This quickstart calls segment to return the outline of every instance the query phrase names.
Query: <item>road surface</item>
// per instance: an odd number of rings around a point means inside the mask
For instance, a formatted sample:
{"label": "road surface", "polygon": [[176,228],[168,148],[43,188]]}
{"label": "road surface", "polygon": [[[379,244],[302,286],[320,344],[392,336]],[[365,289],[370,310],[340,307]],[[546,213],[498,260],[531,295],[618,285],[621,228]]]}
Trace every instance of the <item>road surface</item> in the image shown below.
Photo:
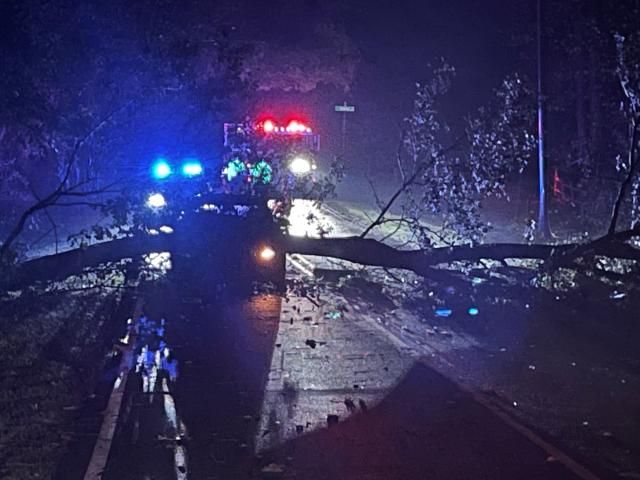
{"label": "road surface", "polygon": [[[319,479],[594,479],[593,475],[559,451],[483,403],[429,366],[430,359],[383,330],[372,318],[376,312],[363,312],[333,291],[296,288],[283,297],[262,292],[245,298],[234,298],[192,272],[200,270],[187,268],[169,270],[164,278],[138,291],[146,318],[154,321],[156,329],[165,318],[163,337],[179,365],[174,379],[161,369],[163,350],[152,333],[140,334],[138,347],[161,348],[144,371],[130,375],[127,394],[102,478],[130,480],[280,478]],[[301,256],[295,261],[308,271],[314,266]],[[300,268],[292,267],[292,281],[306,275]]]}

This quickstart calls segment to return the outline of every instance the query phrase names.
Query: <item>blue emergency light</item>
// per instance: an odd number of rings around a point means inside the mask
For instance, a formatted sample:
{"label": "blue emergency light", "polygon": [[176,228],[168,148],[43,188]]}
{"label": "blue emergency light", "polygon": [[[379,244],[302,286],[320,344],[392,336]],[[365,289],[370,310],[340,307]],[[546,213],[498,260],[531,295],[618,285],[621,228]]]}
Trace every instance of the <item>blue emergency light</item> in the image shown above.
{"label": "blue emergency light", "polygon": [[172,174],[172,169],[168,162],[163,158],[158,158],[154,163],[151,170],[152,176],[156,179],[164,179],[168,177]]}
{"label": "blue emergency light", "polygon": [[197,176],[203,174],[203,169],[202,165],[198,160],[194,160],[190,159],[191,160],[187,160],[182,164],[181,171],[184,176],[191,177]]}

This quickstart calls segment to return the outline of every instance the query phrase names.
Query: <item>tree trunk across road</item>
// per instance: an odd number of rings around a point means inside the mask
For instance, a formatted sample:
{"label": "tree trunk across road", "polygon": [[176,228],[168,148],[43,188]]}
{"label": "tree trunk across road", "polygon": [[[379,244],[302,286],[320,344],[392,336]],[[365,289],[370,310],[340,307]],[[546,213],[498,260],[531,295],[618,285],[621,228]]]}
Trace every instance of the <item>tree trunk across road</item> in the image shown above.
{"label": "tree trunk across road", "polygon": [[[358,237],[328,238],[303,238],[287,236],[275,240],[275,244],[286,253],[293,253],[331,257],[365,265],[412,270],[423,277],[436,276],[440,273],[435,267],[439,265],[459,261],[477,262],[483,259],[502,261],[506,259],[527,259],[550,260],[553,266],[567,265],[577,258],[587,255],[598,255],[640,261],[640,250],[625,242],[633,237],[640,235],[637,229],[609,235],[585,244],[526,244],[508,243],[471,246],[462,245],[449,247],[440,247],[428,250],[400,250],[375,240]],[[134,258],[150,252],[171,251],[178,245],[181,239],[180,234],[155,236],[143,235],[114,240],[39,258],[19,264],[14,275],[7,275],[3,283],[6,290],[36,281],[57,280],[82,271],[82,269],[127,258]]]}

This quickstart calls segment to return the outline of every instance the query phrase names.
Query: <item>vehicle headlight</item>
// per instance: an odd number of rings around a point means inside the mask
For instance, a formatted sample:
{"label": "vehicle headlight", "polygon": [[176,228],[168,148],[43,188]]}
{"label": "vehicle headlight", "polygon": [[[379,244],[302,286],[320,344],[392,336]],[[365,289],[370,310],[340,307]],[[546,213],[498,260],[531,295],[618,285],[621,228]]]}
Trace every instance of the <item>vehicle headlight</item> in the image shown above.
{"label": "vehicle headlight", "polygon": [[312,167],[312,163],[308,159],[301,157],[295,157],[288,166],[291,172],[297,175],[305,174],[311,171]]}
{"label": "vehicle headlight", "polygon": [[258,257],[262,262],[269,263],[275,258],[276,254],[275,250],[271,247],[267,245],[264,245],[259,248],[257,254],[258,252]]}
{"label": "vehicle headlight", "polygon": [[149,196],[146,203],[149,208],[159,209],[165,207],[166,205],[166,201],[164,196],[160,193],[154,193],[150,195]]}

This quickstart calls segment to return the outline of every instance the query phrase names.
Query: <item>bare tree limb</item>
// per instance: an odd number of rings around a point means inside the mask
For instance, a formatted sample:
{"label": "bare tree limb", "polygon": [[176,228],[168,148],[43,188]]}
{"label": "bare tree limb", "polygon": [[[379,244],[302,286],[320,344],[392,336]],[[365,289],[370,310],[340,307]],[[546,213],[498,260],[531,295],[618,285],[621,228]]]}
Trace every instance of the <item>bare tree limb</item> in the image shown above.
{"label": "bare tree limb", "polygon": [[401,185],[391,197],[384,206],[375,220],[360,234],[360,238],[365,238],[369,234],[372,229],[378,226],[397,199],[413,182],[423,171],[424,167],[418,167],[411,177],[404,181]]}
{"label": "bare tree limb", "polygon": [[[425,159],[419,159],[418,154],[412,141],[411,143],[413,151],[412,156],[416,166],[412,175],[408,178],[405,177],[405,173],[401,170],[403,180],[400,186],[383,207],[375,220],[360,234],[360,238],[364,238],[376,227],[380,224],[390,209],[404,191],[410,186],[415,184],[418,179],[433,162],[435,158],[445,154],[450,151],[458,148],[463,137],[459,137],[451,144],[445,148],[441,148],[438,152]],[[400,162],[400,157],[402,144],[398,151],[398,162]]]}
{"label": "bare tree limb", "polygon": [[[637,167],[637,157],[638,139],[640,124],[640,92],[635,91],[637,80],[632,77],[625,51],[625,37],[616,33],[615,38],[617,54],[617,73],[619,83],[627,103],[627,115],[629,116],[630,140],[628,151],[628,168],[627,175],[621,185],[613,208],[607,235],[612,235],[615,233],[619,219],[620,211],[630,185],[636,173]],[[632,218],[632,228],[636,225]]]}
{"label": "bare tree limb", "polygon": [[77,160],[78,154],[81,148],[99,131],[103,128],[118,114],[130,106],[134,100],[130,100],[108,114],[94,126],[82,137],[77,140],[67,160],[65,171],[60,181],[55,189],[47,196],[40,198],[34,193],[38,201],[22,213],[16,224],[5,239],[0,246],[0,263],[7,259],[10,248],[22,232],[28,219],[37,212],[55,204],[62,196],[84,196],[108,193],[114,193],[107,191],[114,185],[110,185],[107,189],[96,190],[85,192],[76,191],[89,182],[87,181],[78,183],[68,188],[67,183],[70,177],[73,165]]}
{"label": "bare tree limb", "polygon": [[629,169],[626,176],[619,189],[613,209],[608,230],[608,235],[612,235],[615,233],[619,219],[621,207],[636,171],[636,153],[638,138],[638,126],[635,120],[632,122],[631,129],[632,129],[628,154],[628,161]]}

